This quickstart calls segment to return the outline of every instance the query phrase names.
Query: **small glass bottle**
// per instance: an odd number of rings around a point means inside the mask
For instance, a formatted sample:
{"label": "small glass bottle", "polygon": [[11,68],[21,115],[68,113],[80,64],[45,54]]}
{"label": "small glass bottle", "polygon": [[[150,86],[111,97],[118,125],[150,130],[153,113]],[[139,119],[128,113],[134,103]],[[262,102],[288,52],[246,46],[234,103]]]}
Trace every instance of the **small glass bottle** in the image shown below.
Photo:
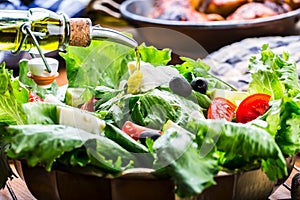
{"label": "small glass bottle", "polygon": [[[64,50],[68,45],[73,46],[88,46],[92,40],[108,40],[124,44],[133,48],[137,47],[137,42],[131,38],[117,31],[99,26],[92,26],[92,21],[88,18],[69,18],[63,14],[58,14],[48,10],[40,8],[33,8],[27,11],[15,10],[0,10],[0,50],[9,50],[14,52],[18,52],[24,50],[29,50],[36,49],[36,45],[34,39],[35,38],[41,50],[45,52],[56,50]],[[30,36],[31,34],[35,37],[34,38]]]}

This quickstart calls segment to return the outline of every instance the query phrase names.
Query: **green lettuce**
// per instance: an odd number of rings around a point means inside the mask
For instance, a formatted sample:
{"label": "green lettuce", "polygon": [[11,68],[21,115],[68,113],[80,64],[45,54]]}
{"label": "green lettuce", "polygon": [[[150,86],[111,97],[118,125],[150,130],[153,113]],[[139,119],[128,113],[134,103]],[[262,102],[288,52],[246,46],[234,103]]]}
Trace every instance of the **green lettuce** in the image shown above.
{"label": "green lettuce", "polygon": [[271,99],[275,100],[283,97],[286,92],[290,89],[296,89],[300,91],[298,80],[298,74],[295,61],[292,60],[287,52],[283,52],[282,56],[275,54],[266,44],[262,46],[260,57],[254,56],[250,58],[249,68],[251,75],[252,79],[249,85],[249,93],[263,93],[271,95]]}
{"label": "green lettuce", "polygon": [[267,130],[272,134],[280,148],[282,152],[285,156],[292,156],[300,151],[300,95],[299,93],[295,96],[291,96],[287,95],[283,98],[279,100],[275,103],[273,103],[270,109],[263,118],[268,122]]}
{"label": "green lettuce", "polygon": [[75,47],[71,47],[71,46],[67,48],[67,53],[59,53],[64,59],[66,63],[66,69],[69,87],[89,87],[101,85],[108,86],[112,88],[117,87],[121,78],[127,73],[127,62],[134,60],[134,50],[126,46],[106,41],[92,41],[91,45],[85,48]]}
{"label": "green lettuce", "polygon": [[14,174],[9,165],[7,156],[5,152],[10,146],[6,142],[2,140],[4,129],[6,126],[11,125],[23,124],[26,123],[26,116],[22,109],[22,104],[28,101],[28,90],[20,83],[18,79],[12,77],[13,72],[7,69],[5,63],[1,63],[0,66],[0,160],[0,172],[1,170],[0,178],[0,188],[3,188],[8,178],[12,178]]}
{"label": "green lettuce", "polygon": [[[211,149],[216,148],[219,154],[223,156],[219,160],[221,166],[231,170],[247,170],[254,169],[260,166],[262,169],[271,180],[276,180],[276,178],[280,178],[287,174],[286,167],[286,163],[282,153],[274,138],[265,130],[249,124],[244,124],[229,122],[222,120],[199,120],[190,121],[186,128],[191,132],[196,134],[196,141],[200,150],[208,152]],[[211,141],[210,143],[205,141]]]}
{"label": "green lettuce", "polygon": [[271,95],[270,109],[260,119],[267,122],[266,130],[274,137],[282,152],[286,156],[292,156],[300,151],[300,129],[299,125],[300,103],[299,104],[300,96],[299,94],[300,90],[296,62],[290,58],[288,52],[283,52],[281,56],[274,53],[266,44],[262,46],[260,56],[253,56],[250,60],[249,67],[252,79],[249,85],[249,93],[265,93]]}
{"label": "green lettuce", "polygon": [[169,121],[164,129],[162,136],[154,142],[153,149],[155,158],[154,165],[157,174],[161,174],[168,175],[175,182],[176,188],[176,194],[181,197],[189,197],[201,193],[204,189],[216,184],[214,180],[214,175],[216,175],[219,170],[216,159],[211,154],[201,155],[197,149],[194,140],[194,135],[176,124]]}
{"label": "green lettuce", "polygon": [[143,94],[132,95],[130,94],[122,95],[118,95],[104,103],[98,104],[95,105],[96,111],[106,115],[102,116],[107,119],[111,119],[117,124],[121,126],[124,122],[129,120],[134,122],[140,125],[160,130],[165,123],[169,120],[171,120],[179,124],[184,124],[193,117],[197,117],[204,118],[201,107],[191,99],[191,100],[186,99],[170,92],[166,90],[155,89]]}
{"label": "green lettuce", "polygon": [[27,120],[26,124],[46,124],[44,125],[52,124],[56,124],[58,123],[57,114],[57,106],[54,104],[42,102],[30,102],[22,105],[24,113],[26,114]]}
{"label": "green lettuce", "polygon": [[[63,154],[77,149],[84,148],[89,159],[89,164],[100,168],[107,172],[114,173],[118,173],[130,167],[132,167],[135,159],[133,155],[111,140],[105,137],[89,133],[83,130],[71,127],[60,125],[41,125],[37,124],[35,125],[15,125],[7,127],[7,137],[3,138],[10,144],[10,148],[6,151],[8,156],[13,159],[25,159],[29,166],[33,166],[40,165],[44,166],[47,171],[50,171],[54,162],[60,158]],[[107,149],[111,149],[108,152]]]}
{"label": "green lettuce", "polygon": [[28,102],[28,91],[19,81],[19,80],[12,77],[12,72],[11,72],[5,67],[5,63],[0,64],[0,123],[4,125],[19,124],[24,124],[26,120],[26,117],[22,111],[22,104]]}
{"label": "green lettuce", "polygon": [[[107,41],[92,41],[91,45],[85,48],[75,47],[71,46],[67,48],[67,53],[59,53],[64,59],[66,63],[66,68],[69,87],[85,87],[106,86],[112,88],[118,88],[120,81],[129,78],[128,72],[127,63],[135,60],[135,50],[123,45]],[[155,66],[167,64],[171,59],[171,51],[168,49],[158,50],[154,47],[148,47],[143,44],[141,44],[138,48],[141,58],[145,62],[153,63]]]}
{"label": "green lettuce", "polygon": [[143,42],[138,48],[138,52],[140,55],[141,60],[142,60],[145,62],[151,63],[154,66],[158,66],[167,65],[171,60],[171,50],[169,49],[165,49],[159,50],[156,48],[152,46],[146,46]]}

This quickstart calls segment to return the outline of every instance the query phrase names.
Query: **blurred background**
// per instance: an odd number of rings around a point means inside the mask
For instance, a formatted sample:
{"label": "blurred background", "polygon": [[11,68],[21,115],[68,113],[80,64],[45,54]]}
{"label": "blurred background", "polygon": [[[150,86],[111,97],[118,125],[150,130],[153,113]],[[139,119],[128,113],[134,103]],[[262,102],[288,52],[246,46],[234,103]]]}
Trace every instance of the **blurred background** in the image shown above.
{"label": "blurred background", "polygon": [[[94,25],[100,24],[101,26],[132,34],[135,40],[139,42],[154,46],[160,49],[165,48],[169,48],[173,50],[175,63],[178,61],[178,55],[193,58],[204,58],[209,54],[216,51],[225,46],[246,38],[251,38],[267,36],[287,36],[299,34],[300,0],[199,0],[88,0],[0,0],[0,9],[9,9],[26,10],[30,8],[39,7],[45,8],[57,12],[62,12],[66,14],[70,17],[87,17],[91,19]],[[10,68],[17,68],[20,59],[28,57],[28,52],[23,52],[17,55],[13,55],[9,52],[1,52],[0,53],[0,61],[5,61]],[[52,52],[47,55],[53,57],[57,56],[57,52]]]}

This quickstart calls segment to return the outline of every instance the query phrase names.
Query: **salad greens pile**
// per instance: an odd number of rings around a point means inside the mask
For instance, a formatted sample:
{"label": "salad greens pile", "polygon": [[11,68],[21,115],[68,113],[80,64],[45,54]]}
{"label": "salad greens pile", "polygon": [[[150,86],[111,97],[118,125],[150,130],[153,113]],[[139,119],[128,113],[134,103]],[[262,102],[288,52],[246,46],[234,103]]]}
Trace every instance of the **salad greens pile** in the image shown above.
{"label": "salad greens pile", "polygon": [[[13,176],[5,162],[7,158],[11,159],[26,160],[29,166],[43,166],[47,170],[77,167],[98,169],[98,176],[112,175],[117,177],[125,170],[131,168],[145,167],[153,169],[157,178],[170,178],[175,182],[177,196],[188,197],[201,193],[204,189],[216,184],[214,178],[220,171],[235,172],[251,170],[261,168],[272,181],[287,175],[285,158],[296,154],[300,148],[300,99],[298,77],[295,64],[286,52],[281,56],[274,54],[267,45],[262,46],[261,54],[251,58],[248,65],[253,79],[249,85],[249,93],[269,93],[272,98],[270,109],[262,116],[255,120],[246,124],[217,120],[205,119],[206,113],[211,101],[207,95],[194,92],[188,97],[183,97],[173,93],[166,85],[160,85],[146,91],[133,94],[127,93],[126,82],[130,77],[127,65],[136,59],[134,50],[124,46],[106,41],[93,41],[89,48],[68,47],[67,53],[60,53],[66,62],[67,76],[70,88],[83,88],[88,91],[84,96],[85,101],[92,98],[97,100],[94,106],[95,112],[85,111],[66,105],[42,102],[28,102],[28,90],[21,81],[26,70],[20,70],[20,79],[13,77],[3,63],[0,70],[1,78],[0,114],[2,159],[0,163],[0,170],[9,172],[0,177],[0,186],[3,187],[7,179]],[[142,61],[156,67],[163,66],[174,69],[189,82],[196,77],[203,77],[207,79],[209,92],[217,88],[227,90],[236,89],[209,73],[210,67],[202,61],[183,57],[181,64],[167,65],[171,60],[171,50],[167,49],[160,50],[142,44],[138,48]],[[127,120],[139,125],[163,131],[157,140],[146,139],[146,146],[135,140],[122,131],[122,126]],[[105,126],[99,126],[100,134],[91,133],[88,128],[79,126],[82,116],[102,121]],[[80,113],[77,121],[72,123],[60,118],[59,112],[63,109],[71,113]]]}

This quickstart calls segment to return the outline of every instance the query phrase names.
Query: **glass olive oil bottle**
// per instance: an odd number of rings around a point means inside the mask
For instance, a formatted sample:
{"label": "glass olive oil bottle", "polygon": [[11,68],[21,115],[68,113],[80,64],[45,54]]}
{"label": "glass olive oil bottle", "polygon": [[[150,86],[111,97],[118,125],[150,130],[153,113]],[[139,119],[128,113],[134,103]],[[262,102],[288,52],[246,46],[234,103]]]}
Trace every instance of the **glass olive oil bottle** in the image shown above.
{"label": "glass olive oil bottle", "polygon": [[0,12],[0,50],[6,50],[17,51],[19,47],[22,50],[29,50],[35,47],[33,40],[30,36],[26,38],[26,33],[24,29],[25,26],[28,26],[36,38],[41,48],[45,51],[61,49],[65,49],[67,43],[68,35],[68,30],[66,22],[66,18],[63,14],[59,15],[50,11],[47,11],[43,9],[32,9],[28,11],[22,11],[4,10]]}
{"label": "glass olive oil bottle", "polygon": [[[109,40],[115,42],[121,43],[130,47],[134,48],[137,46],[137,42],[131,38],[117,31],[99,26],[92,26],[91,20],[87,18],[69,18],[63,14],[58,14],[48,10],[39,8],[33,8],[27,11],[13,10],[0,10],[0,50],[8,50],[16,52],[24,50],[34,50],[36,46],[33,39],[35,38],[40,47],[43,51],[64,50],[68,45],[75,46],[88,46],[91,40]],[[31,35],[32,34],[34,38]]]}

